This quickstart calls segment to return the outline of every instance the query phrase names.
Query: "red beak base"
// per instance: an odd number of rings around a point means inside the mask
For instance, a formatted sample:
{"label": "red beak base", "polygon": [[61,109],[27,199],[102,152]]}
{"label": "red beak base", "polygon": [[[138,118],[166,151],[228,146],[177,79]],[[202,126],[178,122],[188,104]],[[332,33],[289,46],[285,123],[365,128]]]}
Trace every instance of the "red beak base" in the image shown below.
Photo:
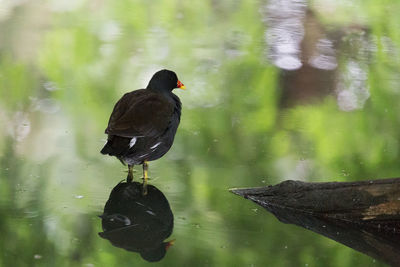
{"label": "red beak base", "polygon": [[182,82],[178,80],[177,84],[177,88],[179,88],[185,90],[186,88]]}

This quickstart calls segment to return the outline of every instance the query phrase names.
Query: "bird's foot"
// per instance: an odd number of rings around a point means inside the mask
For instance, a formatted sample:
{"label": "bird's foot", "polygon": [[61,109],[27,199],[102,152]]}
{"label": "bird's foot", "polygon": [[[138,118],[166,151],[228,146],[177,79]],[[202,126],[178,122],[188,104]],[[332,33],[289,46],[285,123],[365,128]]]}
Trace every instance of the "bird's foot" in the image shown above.
{"label": "bird's foot", "polygon": [[143,196],[147,195],[148,191],[147,190],[147,186],[149,178],[146,176],[142,178],[143,182],[142,187],[142,194]]}
{"label": "bird's foot", "polygon": [[133,180],[133,167],[132,165],[128,165],[128,174],[126,179],[127,181],[127,183],[131,183]]}
{"label": "bird's foot", "polygon": [[143,166],[143,189],[142,194],[143,196],[147,195],[147,191],[148,175],[148,165],[147,161],[144,161]]}
{"label": "bird's foot", "polygon": [[147,188],[147,184],[143,184],[142,193],[143,196],[146,196],[148,193]]}

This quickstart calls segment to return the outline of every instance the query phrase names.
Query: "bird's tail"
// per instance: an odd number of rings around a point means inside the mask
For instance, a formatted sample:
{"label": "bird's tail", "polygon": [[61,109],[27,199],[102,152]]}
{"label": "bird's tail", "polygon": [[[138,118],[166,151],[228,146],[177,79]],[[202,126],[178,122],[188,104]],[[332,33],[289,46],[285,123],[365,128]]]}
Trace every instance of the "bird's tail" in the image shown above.
{"label": "bird's tail", "polygon": [[118,156],[116,157],[122,156],[129,151],[129,146],[130,138],[115,136],[110,137],[107,142],[104,146],[100,152],[103,154],[113,156]]}
{"label": "bird's tail", "polygon": [[112,146],[110,145],[110,141],[108,140],[106,144],[104,146],[100,152],[101,153],[105,155],[112,155]]}

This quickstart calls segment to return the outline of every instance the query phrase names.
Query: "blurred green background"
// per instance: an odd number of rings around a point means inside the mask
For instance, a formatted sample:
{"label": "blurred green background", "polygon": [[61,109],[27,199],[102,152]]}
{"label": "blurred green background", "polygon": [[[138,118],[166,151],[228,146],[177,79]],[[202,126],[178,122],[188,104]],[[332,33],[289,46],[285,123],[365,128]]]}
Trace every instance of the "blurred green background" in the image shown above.
{"label": "blurred green background", "polygon": [[[139,255],[115,247],[98,236],[101,226],[99,218],[111,189],[127,175],[119,160],[99,154],[105,140],[104,130],[115,102],[126,92],[145,87],[154,72],[163,68],[174,70],[188,90],[175,92],[184,103],[181,122],[173,147],[166,156],[150,164],[150,182],[164,192],[176,217],[172,238],[177,241],[158,266],[385,266],[376,260],[326,238],[292,225],[282,224],[273,216],[254,204],[227,192],[232,187],[265,186],[289,179],[309,181],[350,181],[399,176],[400,98],[400,2],[396,0],[373,1],[293,0],[146,1],[140,0],[51,0],[29,1],[1,0],[0,6],[0,266],[149,266]],[[138,166],[136,177],[142,175]]]}

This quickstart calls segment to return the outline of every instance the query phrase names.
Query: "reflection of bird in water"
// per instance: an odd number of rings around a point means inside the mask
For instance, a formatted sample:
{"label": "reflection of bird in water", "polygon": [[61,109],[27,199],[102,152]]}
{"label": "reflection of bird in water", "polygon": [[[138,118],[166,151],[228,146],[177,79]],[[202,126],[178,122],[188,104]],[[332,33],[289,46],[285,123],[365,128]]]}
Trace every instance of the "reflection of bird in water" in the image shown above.
{"label": "reflection of bird in water", "polygon": [[151,79],[146,89],[141,89],[127,93],[117,102],[110,117],[105,133],[108,134],[108,140],[100,153],[118,157],[121,162],[128,165],[128,175],[127,180],[132,182],[133,176],[133,166],[143,164],[144,194],[146,193],[148,161],[156,160],[161,157],[169,150],[173,143],[175,134],[180,121],[181,109],[181,103],[178,97],[172,93],[173,89],[178,88],[185,89],[184,85],[178,80],[177,75],[172,71],[166,70],[162,70],[155,73]]}
{"label": "reflection of bird in water", "polygon": [[142,194],[143,185],[137,182],[121,182],[113,189],[105,206],[103,215],[101,215],[103,232],[99,233],[101,237],[109,240],[114,246],[126,249],[126,250],[140,253],[141,257],[146,260],[152,262],[161,260],[165,255],[167,250],[173,243],[173,241],[165,242],[163,241],[171,235],[173,228],[173,215],[168,202],[163,193],[153,186],[148,184],[148,192],[146,196]]}

